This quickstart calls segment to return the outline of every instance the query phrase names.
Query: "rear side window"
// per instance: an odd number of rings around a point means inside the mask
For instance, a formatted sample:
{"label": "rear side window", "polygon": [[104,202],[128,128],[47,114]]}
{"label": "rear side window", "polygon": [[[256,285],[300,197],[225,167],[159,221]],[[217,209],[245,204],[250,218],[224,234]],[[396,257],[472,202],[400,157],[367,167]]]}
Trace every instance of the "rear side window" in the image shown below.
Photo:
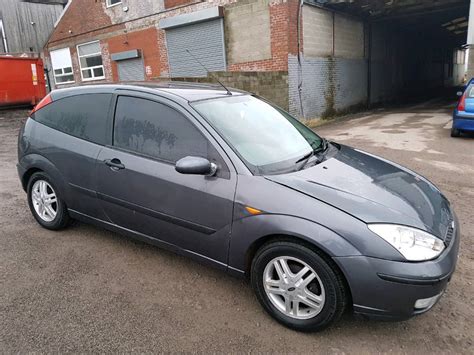
{"label": "rear side window", "polygon": [[470,98],[474,98],[474,85],[471,85],[466,89],[467,93],[467,97]]}
{"label": "rear side window", "polygon": [[88,141],[103,145],[109,142],[108,134],[110,134],[108,127],[108,116],[109,104],[113,94],[83,94],[64,98],[53,102],[33,114],[32,118],[41,123],[57,130]]}
{"label": "rear side window", "polygon": [[163,104],[145,99],[125,96],[119,96],[116,108],[114,134],[114,145],[121,148],[173,163],[182,158],[190,155],[204,157],[211,160],[217,153],[210,143],[188,119],[177,111]]}

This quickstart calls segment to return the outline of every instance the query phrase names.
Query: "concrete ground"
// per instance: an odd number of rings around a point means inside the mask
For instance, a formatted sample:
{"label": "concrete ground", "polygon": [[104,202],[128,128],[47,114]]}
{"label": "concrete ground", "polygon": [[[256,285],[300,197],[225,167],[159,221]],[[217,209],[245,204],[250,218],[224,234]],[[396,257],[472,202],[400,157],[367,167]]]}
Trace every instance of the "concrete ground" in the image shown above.
{"label": "concrete ground", "polygon": [[383,156],[416,170],[434,182],[453,203],[462,227],[462,240],[458,268],[446,293],[430,312],[406,322],[390,323],[359,320],[348,314],[337,325],[319,334],[302,334],[282,327],[265,314],[245,282],[157,248],[85,224],[76,224],[61,233],[41,229],[29,212],[15,169],[17,133],[27,110],[0,111],[0,352],[86,352],[175,351],[198,352],[219,351],[230,352],[367,353],[382,352],[405,353],[472,353],[474,348],[474,273],[474,138],[450,138],[450,107],[431,104],[389,111],[379,111],[348,120],[342,120],[317,128],[321,135]]}

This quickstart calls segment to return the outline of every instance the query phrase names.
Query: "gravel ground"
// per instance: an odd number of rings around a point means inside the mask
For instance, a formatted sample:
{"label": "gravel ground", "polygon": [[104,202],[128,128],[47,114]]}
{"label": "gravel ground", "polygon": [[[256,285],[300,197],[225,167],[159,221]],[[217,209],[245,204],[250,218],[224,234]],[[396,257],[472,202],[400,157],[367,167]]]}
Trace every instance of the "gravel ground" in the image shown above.
{"label": "gravel ground", "polygon": [[450,107],[438,103],[388,111],[378,111],[347,120],[339,120],[316,129],[322,135],[385,157],[418,171],[436,184],[453,203],[462,227],[462,240],[458,268],[445,295],[429,313],[405,322],[391,323],[360,320],[348,314],[336,326],[318,334],[304,334],[286,329],[267,316],[257,302],[246,282],[162,250],[95,227],[77,223],[65,231],[53,232],[40,228],[30,213],[16,173],[16,142],[18,129],[27,114],[26,110],[0,111],[0,353],[49,352],[210,352],[372,353],[376,352],[411,353],[473,353],[474,288],[473,284],[474,250],[474,141],[472,137],[454,139],[449,137]]}

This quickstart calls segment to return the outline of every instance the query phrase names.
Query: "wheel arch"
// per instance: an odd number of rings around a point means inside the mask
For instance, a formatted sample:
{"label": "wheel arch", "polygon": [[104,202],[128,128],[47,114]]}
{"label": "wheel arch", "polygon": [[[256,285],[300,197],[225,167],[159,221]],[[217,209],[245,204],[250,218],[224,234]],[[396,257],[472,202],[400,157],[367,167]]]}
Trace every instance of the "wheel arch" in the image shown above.
{"label": "wheel arch", "polygon": [[232,234],[229,252],[229,269],[232,273],[246,277],[250,276],[250,267],[253,259],[258,250],[267,243],[279,240],[284,240],[301,244],[316,252],[328,261],[340,275],[346,285],[347,293],[351,298],[351,289],[348,281],[349,279],[334,257],[362,255],[357,248],[341,236],[324,226],[315,222],[299,217],[290,215],[270,214],[263,214],[244,218],[234,221],[232,229]]}
{"label": "wheel arch", "polygon": [[23,186],[24,191],[27,191],[27,187],[30,179],[32,175],[38,172],[42,172],[44,171],[39,168],[35,167],[32,167],[25,171],[25,172],[21,178],[22,188]]}
{"label": "wheel arch", "polygon": [[361,255],[358,249],[347,240],[327,227],[316,222],[303,218],[291,215],[273,214],[261,214],[235,220],[232,226],[232,233],[231,237],[228,262],[231,267],[240,270],[245,271],[247,257],[269,240],[283,236],[293,240],[301,240],[309,245],[313,245],[324,252],[330,257],[335,257]]}
{"label": "wheel arch", "polygon": [[288,234],[273,234],[269,235],[266,235],[254,241],[249,247],[246,254],[245,267],[245,277],[250,280],[251,268],[252,262],[259,249],[268,244],[281,241],[294,243],[305,246],[313,251],[323,258],[335,271],[339,275],[343,282],[347,293],[347,297],[348,305],[352,305],[352,293],[350,285],[348,281],[349,280],[343,268],[341,268],[337,261],[324,249],[320,247],[320,246],[301,237]]}
{"label": "wheel arch", "polygon": [[29,181],[33,175],[38,172],[42,172],[49,176],[58,191],[61,195],[63,199],[67,202],[69,199],[67,184],[63,176],[50,160],[41,155],[37,154],[30,154],[23,157],[20,162],[20,166],[22,166],[25,171],[21,177],[21,182],[24,189],[26,192],[28,185]]}

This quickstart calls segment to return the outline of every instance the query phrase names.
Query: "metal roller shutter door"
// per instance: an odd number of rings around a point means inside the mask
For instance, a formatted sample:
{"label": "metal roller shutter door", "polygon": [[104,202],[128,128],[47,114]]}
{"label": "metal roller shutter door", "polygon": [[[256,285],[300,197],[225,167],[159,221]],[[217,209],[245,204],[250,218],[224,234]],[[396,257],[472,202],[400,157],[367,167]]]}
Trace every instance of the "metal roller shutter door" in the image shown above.
{"label": "metal roller shutter door", "polygon": [[166,29],[166,36],[171,77],[203,77],[208,76],[206,72],[189,54],[186,50],[187,49],[196,57],[211,71],[221,71],[226,70],[223,23],[223,19],[218,19],[170,29]]}
{"label": "metal roller shutter door", "polygon": [[129,59],[125,60],[117,61],[118,76],[120,81],[140,81],[145,80],[144,69],[142,58],[138,58],[134,59]]}

